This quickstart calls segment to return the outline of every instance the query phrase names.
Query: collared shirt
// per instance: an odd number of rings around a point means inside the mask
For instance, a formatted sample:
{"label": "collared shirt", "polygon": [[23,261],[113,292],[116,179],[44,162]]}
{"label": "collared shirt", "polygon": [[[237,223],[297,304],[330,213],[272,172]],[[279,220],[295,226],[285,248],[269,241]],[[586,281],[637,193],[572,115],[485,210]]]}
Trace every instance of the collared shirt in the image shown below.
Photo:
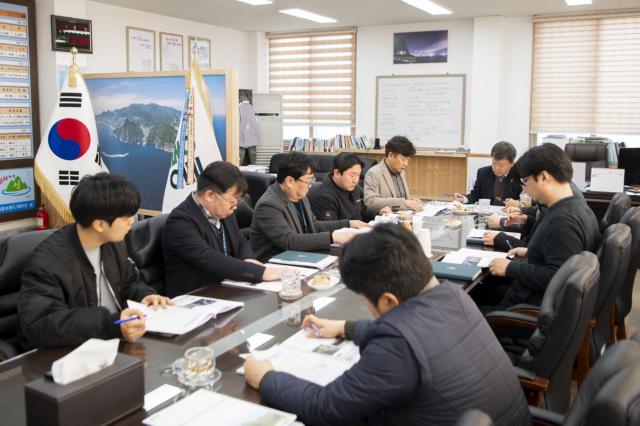
{"label": "collared shirt", "polygon": [[407,195],[401,173],[396,172],[391,169],[388,165],[385,158],[384,163],[388,169],[391,175],[397,193],[399,198],[407,199]]}
{"label": "collared shirt", "polygon": [[201,211],[205,217],[211,225],[214,232],[215,236],[220,242],[221,247],[225,255],[230,254],[229,247],[229,243],[223,226],[221,220],[214,217],[199,201],[196,195],[195,191],[191,194],[194,201]]}

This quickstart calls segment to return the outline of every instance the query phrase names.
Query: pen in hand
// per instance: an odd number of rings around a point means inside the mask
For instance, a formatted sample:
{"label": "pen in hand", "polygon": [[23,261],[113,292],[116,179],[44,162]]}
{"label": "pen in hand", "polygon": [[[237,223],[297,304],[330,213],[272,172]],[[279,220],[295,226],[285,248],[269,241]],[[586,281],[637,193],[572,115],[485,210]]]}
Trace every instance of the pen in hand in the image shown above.
{"label": "pen in hand", "polygon": [[311,323],[310,322],[308,329],[315,334],[316,337],[322,337],[322,333],[318,327],[315,324]]}
{"label": "pen in hand", "polygon": [[[137,315],[135,315],[129,318],[123,319],[118,320],[113,323],[114,325],[118,325],[139,319]],[[143,316],[146,317],[146,315]]]}
{"label": "pen in hand", "polygon": [[[506,239],[506,243],[509,248],[509,250],[513,250],[513,246],[512,245],[508,239]],[[515,256],[507,256],[506,258],[510,260],[515,260]]]}

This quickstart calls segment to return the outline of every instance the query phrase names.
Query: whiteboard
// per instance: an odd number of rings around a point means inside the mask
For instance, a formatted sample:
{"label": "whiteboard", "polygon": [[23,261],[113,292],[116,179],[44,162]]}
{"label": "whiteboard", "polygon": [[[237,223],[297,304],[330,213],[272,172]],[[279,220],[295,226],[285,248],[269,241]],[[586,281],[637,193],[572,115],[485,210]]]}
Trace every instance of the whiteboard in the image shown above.
{"label": "whiteboard", "polygon": [[455,148],[464,144],[464,116],[466,75],[441,75],[378,76],[376,95],[376,135],[384,145],[392,136],[401,135],[408,137],[417,148]]}

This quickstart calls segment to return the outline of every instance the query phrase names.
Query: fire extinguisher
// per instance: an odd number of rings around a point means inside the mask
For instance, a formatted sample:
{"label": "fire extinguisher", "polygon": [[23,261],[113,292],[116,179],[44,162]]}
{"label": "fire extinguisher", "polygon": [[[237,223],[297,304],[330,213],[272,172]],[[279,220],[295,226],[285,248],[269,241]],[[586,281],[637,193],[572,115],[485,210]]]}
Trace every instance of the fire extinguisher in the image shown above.
{"label": "fire extinguisher", "polygon": [[37,209],[36,216],[36,230],[44,230],[49,228],[49,217],[48,213],[44,210],[44,205],[42,205]]}

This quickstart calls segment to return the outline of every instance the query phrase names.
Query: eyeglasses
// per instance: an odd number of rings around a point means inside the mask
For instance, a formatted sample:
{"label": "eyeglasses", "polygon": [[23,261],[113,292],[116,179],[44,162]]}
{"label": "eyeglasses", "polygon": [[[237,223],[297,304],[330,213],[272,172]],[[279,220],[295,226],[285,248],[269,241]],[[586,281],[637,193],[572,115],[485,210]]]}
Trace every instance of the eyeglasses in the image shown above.
{"label": "eyeglasses", "polygon": [[295,180],[298,181],[305,183],[308,187],[310,187],[316,182],[316,178],[314,176],[310,181],[306,181],[298,178],[298,179]]}
{"label": "eyeglasses", "polygon": [[528,181],[531,176],[526,176],[528,177],[520,178],[520,180],[523,186],[527,186],[528,185]]}
{"label": "eyeglasses", "polygon": [[236,207],[243,203],[244,202],[244,198],[240,197],[235,199],[234,201],[230,201],[221,193],[217,193],[222,199],[232,207]]}

